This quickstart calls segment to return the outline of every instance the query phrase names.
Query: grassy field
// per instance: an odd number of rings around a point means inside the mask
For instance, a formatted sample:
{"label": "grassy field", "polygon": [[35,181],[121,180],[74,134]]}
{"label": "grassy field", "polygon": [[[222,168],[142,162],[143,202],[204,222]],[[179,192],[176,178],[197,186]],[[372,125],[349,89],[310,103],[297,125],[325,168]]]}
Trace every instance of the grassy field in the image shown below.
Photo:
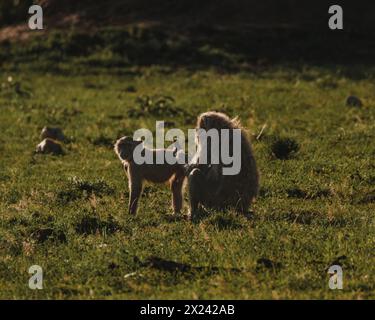
{"label": "grassy field", "polygon": [[[374,70],[358,65],[343,68],[338,65],[316,66],[309,64],[292,67],[281,65],[266,67],[226,69],[207,67],[188,68],[181,63],[177,66],[167,64],[168,56],[159,64],[149,63],[134,51],[129,60],[138,59],[136,64],[122,64],[119,48],[107,47],[84,57],[65,54],[75,50],[74,46],[61,46],[55,35],[47,41],[14,48],[8,45],[2,52],[3,62],[0,75],[0,298],[49,299],[254,299],[322,299],[375,299],[374,223],[375,195],[375,93]],[[170,127],[193,129],[198,113],[210,110],[219,110],[240,118],[249,131],[261,175],[261,191],[251,219],[236,215],[232,212],[212,212],[195,223],[171,215],[169,191],[163,186],[147,185],[136,218],[126,215],[128,192],[126,179],[112,146],[116,138],[140,128],[155,129],[155,120],[168,120]],[[68,139],[64,144],[65,156],[34,155],[44,125],[61,126]],[[196,52],[224,66],[228,63],[241,63],[241,57],[204,46]],[[344,290],[329,290],[327,269],[334,264],[342,265],[344,274]],[[44,270],[44,290],[30,290],[28,268],[36,263]],[[288,138],[295,149],[287,159],[280,159],[276,149]],[[361,97],[363,104],[361,108],[347,106],[344,99],[351,94]],[[158,43],[151,42],[147,48],[158,48]],[[255,139],[265,124],[261,138]]]}

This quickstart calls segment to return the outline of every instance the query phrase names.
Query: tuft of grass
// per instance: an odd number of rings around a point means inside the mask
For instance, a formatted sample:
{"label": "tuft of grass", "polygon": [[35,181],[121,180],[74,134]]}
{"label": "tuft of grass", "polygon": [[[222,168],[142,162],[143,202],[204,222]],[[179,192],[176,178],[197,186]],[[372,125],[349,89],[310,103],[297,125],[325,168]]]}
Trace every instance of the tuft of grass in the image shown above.
{"label": "tuft of grass", "polygon": [[56,230],[52,228],[40,228],[36,230],[31,233],[31,238],[38,242],[38,243],[42,243],[46,241],[51,239],[60,242],[64,243],[67,242],[67,238],[65,233],[61,230]]}
{"label": "tuft of grass", "polygon": [[270,147],[272,155],[278,159],[284,160],[289,159],[296,155],[300,148],[300,145],[294,139],[290,138],[287,138],[281,137],[279,138],[275,138]]}
{"label": "tuft of grass", "polygon": [[181,107],[176,106],[174,98],[170,96],[151,96],[138,96],[135,101],[135,107],[128,109],[127,115],[131,118],[148,117],[156,117],[154,118],[162,117],[165,119],[172,119],[177,117],[181,117],[185,119],[185,121],[192,121],[192,115]]}
{"label": "tuft of grass", "polygon": [[68,179],[68,182],[64,188],[57,193],[57,197],[58,201],[62,203],[66,203],[77,200],[82,198],[87,199],[92,195],[100,196],[105,195],[109,195],[114,193],[114,189],[110,186],[102,179],[95,179],[94,181],[90,181],[84,180],[76,176],[75,176]]}
{"label": "tuft of grass", "polygon": [[75,231],[79,234],[87,235],[90,234],[97,234],[95,233],[104,234],[110,234],[115,232],[121,230],[120,226],[111,215],[107,220],[102,220],[97,216],[93,216],[85,215],[75,224]]}
{"label": "tuft of grass", "polygon": [[213,215],[213,216],[210,220],[210,224],[219,230],[233,230],[240,229],[244,226],[241,223],[241,218],[235,215],[226,213],[218,213]]}

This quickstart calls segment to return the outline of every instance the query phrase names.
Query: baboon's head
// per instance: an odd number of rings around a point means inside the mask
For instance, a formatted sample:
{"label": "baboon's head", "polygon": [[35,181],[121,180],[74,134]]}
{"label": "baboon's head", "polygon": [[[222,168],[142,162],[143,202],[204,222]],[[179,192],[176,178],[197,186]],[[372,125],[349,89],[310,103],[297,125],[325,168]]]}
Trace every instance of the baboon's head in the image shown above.
{"label": "baboon's head", "polygon": [[210,111],[208,112],[203,113],[198,117],[197,124],[197,128],[199,129],[203,129],[207,131],[214,128],[215,129],[232,129],[236,126],[237,122],[236,124],[237,119],[235,119],[231,120],[226,114],[220,112]]}
{"label": "baboon's head", "polygon": [[131,161],[133,158],[133,154],[134,150],[138,145],[142,143],[142,141],[140,140],[133,140],[133,138],[128,136],[124,136],[116,141],[114,148],[114,149],[116,153],[122,161]]}
{"label": "baboon's head", "polygon": [[[201,114],[198,118],[196,128],[198,133],[198,129],[206,130],[206,132],[212,129],[218,130],[219,136],[222,129],[241,129],[241,124],[237,117],[233,119],[231,119],[225,114],[221,112],[209,111]],[[196,134],[196,144],[200,144],[199,134]]]}

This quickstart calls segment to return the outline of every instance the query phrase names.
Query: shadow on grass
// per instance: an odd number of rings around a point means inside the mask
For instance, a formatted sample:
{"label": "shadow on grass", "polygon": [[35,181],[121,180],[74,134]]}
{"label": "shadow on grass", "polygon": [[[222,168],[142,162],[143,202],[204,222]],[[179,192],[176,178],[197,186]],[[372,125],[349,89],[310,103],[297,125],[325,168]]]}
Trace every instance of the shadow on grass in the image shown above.
{"label": "shadow on grass", "polygon": [[256,272],[262,272],[268,270],[275,272],[278,271],[282,268],[282,264],[279,262],[268,259],[263,257],[258,259],[256,265]]}
{"label": "shadow on grass", "polygon": [[344,226],[355,224],[357,221],[349,218],[339,217],[331,217],[321,212],[312,210],[296,209],[292,209],[288,211],[280,214],[270,216],[265,218],[268,221],[284,221],[289,223],[293,223],[305,225],[318,225],[338,227],[346,227]]}
{"label": "shadow on grass", "polygon": [[81,179],[77,177],[74,177],[69,180],[64,189],[57,193],[57,200],[59,204],[66,204],[72,201],[80,199],[87,199],[94,194],[97,196],[110,195],[114,193],[114,189],[110,186],[102,179],[98,179],[94,181],[89,181]]}
{"label": "shadow on grass", "polygon": [[203,273],[208,276],[214,274],[218,274],[216,273],[223,272],[239,273],[243,270],[236,268],[228,268],[212,266],[193,266],[189,264],[182,263],[164,259],[156,256],[151,256],[144,260],[143,262],[136,257],[135,260],[139,265],[143,267],[147,267],[155,269],[172,273]]}
{"label": "shadow on grass", "polygon": [[118,231],[122,230],[122,229],[118,222],[114,220],[112,216],[105,220],[100,218],[96,216],[84,216],[75,224],[75,229],[78,234],[86,235],[99,233],[112,234]]}

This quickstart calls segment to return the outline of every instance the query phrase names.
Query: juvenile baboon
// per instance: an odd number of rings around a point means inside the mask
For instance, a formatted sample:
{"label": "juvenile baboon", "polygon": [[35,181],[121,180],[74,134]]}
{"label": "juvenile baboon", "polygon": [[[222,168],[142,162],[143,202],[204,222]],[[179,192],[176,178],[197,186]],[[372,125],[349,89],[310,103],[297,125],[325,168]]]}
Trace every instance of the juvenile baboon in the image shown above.
{"label": "juvenile baboon", "polygon": [[[155,183],[162,183],[169,182],[172,193],[172,205],[175,214],[181,211],[183,201],[182,196],[182,191],[185,174],[183,165],[177,163],[175,164],[170,164],[166,163],[160,164],[152,163],[154,164],[137,164],[133,158],[134,149],[139,145],[143,143],[142,141],[134,141],[132,137],[126,136],[119,139],[115,144],[114,150],[122,162],[128,178],[129,188],[130,194],[128,212],[131,214],[136,214],[138,201],[141,195],[144,181],[147,181]],[[142,152],[146,151],[151,152],[153,158],[155,161],[157,153],[162,153],[165,160],[166,153],[170,153],[174,158],[176,155],[176,150],[162,149],[150,149],[142,145]]]}
{"label": "juvenile baboon", "polygon": [[[235,129],[241,129],[241,150],[240,154],[232,154],[241,158],[241,167],[238,174],[230,175],[223,175],[222,168],[225,166],[220,159],[219,164],[209,164],[199,163],[199,152],[195,164],[189,165],[187,170],[188,176],[188,185],[191,217],[193,218],[198,209],[199,205],[210,208],[219,209],[224,209],[232,206],[237,212],[246,213],[252,201],[257,195],[259,187],[259,176],[251,145],[238,119],[230,119],[227,115],[217,112],[206,112],[199,116],[197,122],[197,129],[203,129],[207,131],[211,129],[217,129],[219,132],[219,147],[221,144],[220,130],[227,129],[231,132]],[[233,150],[233,135],[230,135],[229,142],[229,150]],[[210,159],[211,145],[207,144],[207,159]],[[198,147],[201,142],[197,139]]]}

